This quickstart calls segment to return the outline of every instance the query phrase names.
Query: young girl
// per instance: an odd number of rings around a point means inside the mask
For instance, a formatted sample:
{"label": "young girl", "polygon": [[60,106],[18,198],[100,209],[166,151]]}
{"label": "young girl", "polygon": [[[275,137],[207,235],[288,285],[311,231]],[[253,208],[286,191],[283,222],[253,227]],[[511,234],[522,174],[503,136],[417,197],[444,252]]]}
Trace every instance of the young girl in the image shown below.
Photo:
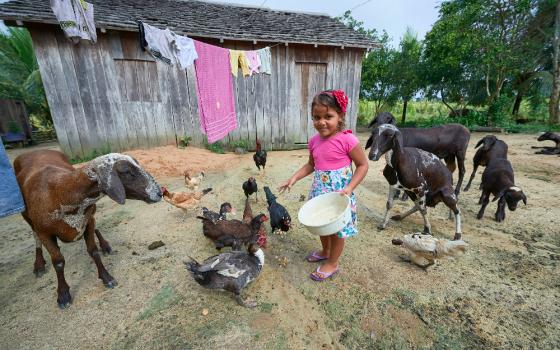
{"label": "young girl", "polygon": [[[306,259],[311,262],[327,261],[319,267],[309,277],[316,281],[323,281],[338,272],[339,260],[344,247],[345,239],[357,234],[356,198],[353,191],[364,178],[368,170],[368,162],[365,154],[351,130],[345,130],[345,116],[348,98],[342,90],[326,90],[315,96],[312,102],[312,116],[313,124],[318,133],[311,138],[308,144],[310,154],[308,162],[292,175],[290,179],[280,184],[279,191],[289,190],[299,180],[314,172],[313,182],[309,197],[310,199],[321,194],[335,191],[351,197],[352,221],[343,229],[336,234],[320,237],[322,250],[311,252]],[[351,165],[353,161],[356,167],[354,175],[352,172]]]}

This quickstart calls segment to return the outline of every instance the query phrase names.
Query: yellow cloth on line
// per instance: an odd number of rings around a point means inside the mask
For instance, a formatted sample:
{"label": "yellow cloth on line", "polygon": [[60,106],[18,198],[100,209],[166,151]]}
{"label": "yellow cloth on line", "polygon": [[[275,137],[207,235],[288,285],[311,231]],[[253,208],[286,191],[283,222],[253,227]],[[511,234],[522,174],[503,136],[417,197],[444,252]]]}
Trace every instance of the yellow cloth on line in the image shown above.
{"label": "yellow cloth on line", "polygon": [[230,56],[231,72],[236,78],[238,73],[238,68],[241,67],[243,76],[251,75],[250,74],[251,71],[249,67],[249,62],[246,56],[244,51],[236,50],[229,50]]}

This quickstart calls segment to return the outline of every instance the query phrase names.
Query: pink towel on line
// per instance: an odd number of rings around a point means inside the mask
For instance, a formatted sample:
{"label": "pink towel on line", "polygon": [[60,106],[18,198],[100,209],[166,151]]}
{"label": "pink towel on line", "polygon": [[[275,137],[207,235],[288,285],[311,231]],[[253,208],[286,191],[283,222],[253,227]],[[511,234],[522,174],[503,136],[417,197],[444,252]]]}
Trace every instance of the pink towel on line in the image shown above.
{"label": "pink towel on line", "polygon": [[199,58],[195,60],[198,104],[201,130],[207,136],[209,144],[215,142],[225,137],[231,131],[237,128],[237,121],[233,91],[233,85],[230,65],[229,50],[221,48],[217,46],[207,44],[194,40],[195,47]]}

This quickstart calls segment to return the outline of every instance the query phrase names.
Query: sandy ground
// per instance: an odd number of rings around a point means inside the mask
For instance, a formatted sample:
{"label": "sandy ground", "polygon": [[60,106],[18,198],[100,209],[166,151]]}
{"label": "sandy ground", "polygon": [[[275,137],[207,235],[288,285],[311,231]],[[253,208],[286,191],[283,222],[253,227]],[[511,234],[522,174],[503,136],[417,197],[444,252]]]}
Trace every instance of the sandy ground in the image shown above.
{"label": "sandy ground", "polygon": [[[203,235],[195,212],[186,214],[164,202],[151,205],[129,200],[123,207],[105,198],[98,202],[97,225],[114,249],[113,254],[103,257],[103,263],[120,284],[114,289],[106,289],[98,278],[95,266],[87,254],[83,241],[61,245],[67,263],[66,275],[74,300],[70,309],[60,310],[56,303],[56,276],[49,262],[47,272],[41,279],[33,276],[34,242],[29,228],[20,215],[1,219],[0,262],[0,348],[5,349],[244,349],[261,348],[265,349],[502,348],[560,349],[560,268],[560,157],[533,155],[530,145],[538,145],[535,135],[497,135],[508,143],[517,183],[528,196],[528,205],[507,213],[506,222],[498,223],[493,220],[496,203],[489,204],[484,220],[476,220],[481,169],[470,191],[461,195],[464,238],[469,244],[468,253],[455,260],[446,260],[426,271],[402,260],[403,250],[390,244],[391,239],[422,229],[422,217],[417,213],[399,223],[393,221],[385,231],[375,229],[384,210],[387,186],[381,172],[384,161],[370,162],[370,172],[357,191],[360,235],[348,240],[341,263],[341,272],[333,280],[321,284],[311,281],[307,276],[316,266],[304,261],[304,255],[319,246],[319,240],[299,225],[296,220],[300,194],[307,194],[311,179],[304,179],[288,194],[280,196],[279,201],[288,207],[295,222],[295,228],[285,236],[270,235],[266,264],[260,278],[247,289],[246,295],[260,303],[256,309],[239,308],[229,293],[204,290],[186,274],[183,263],[190,256],[201,260],[216,253],[213,246]],[[207,171],[204,187],[215,188],[200,204],[216,209],[222,201],[230,201],[242,213],[244,198],[240,185],[249,176],[259,175],[250,155],[216,155],[203,150],[166,148],[157,150],[132,152],[156,177],[159,182],[172,190],[183,190],[181,174],[185,167]],[[306,161],[306,150],[270,153],[266,177],[257,176],[259,184],[275,187]],[[452,238],[455,223],[447,218],[447,209],[443,205],[428,211],[435,236]],[[484,134],[472,134],[467,158],[472,159],[475,144]],[[266,210],[262,191],[258,202],[252,201],[254,213]],[[161,239],[166,246],[148,251],[148,244]],[[395,210],[403,212],[412,204],[398,201]],[[470,159],[467,168],[467,178],[473,168]],[[368,134],[359,134],[363,145]],[[11,157],[22,150],[11,150]]]}

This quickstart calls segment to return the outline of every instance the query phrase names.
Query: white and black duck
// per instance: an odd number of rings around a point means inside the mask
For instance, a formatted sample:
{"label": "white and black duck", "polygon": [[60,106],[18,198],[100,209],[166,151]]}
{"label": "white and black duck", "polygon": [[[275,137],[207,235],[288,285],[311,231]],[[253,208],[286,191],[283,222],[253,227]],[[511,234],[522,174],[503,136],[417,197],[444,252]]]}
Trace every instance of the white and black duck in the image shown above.
{"label": "white and black duck", "polygon": [[258,277],[264,265],[264,252],[255,244],[249,244],[247,252],[237,251],[232,251],[224,253],[208,258],[201,264],[191,257],[191,262],[185,262],[187,270],[189,270],[195,281],[205,288],[223,290],[234,293],[236,299],[239,305],[247,307],[255,307],[257,302],[244,300],[241,295],[243,289]]}

